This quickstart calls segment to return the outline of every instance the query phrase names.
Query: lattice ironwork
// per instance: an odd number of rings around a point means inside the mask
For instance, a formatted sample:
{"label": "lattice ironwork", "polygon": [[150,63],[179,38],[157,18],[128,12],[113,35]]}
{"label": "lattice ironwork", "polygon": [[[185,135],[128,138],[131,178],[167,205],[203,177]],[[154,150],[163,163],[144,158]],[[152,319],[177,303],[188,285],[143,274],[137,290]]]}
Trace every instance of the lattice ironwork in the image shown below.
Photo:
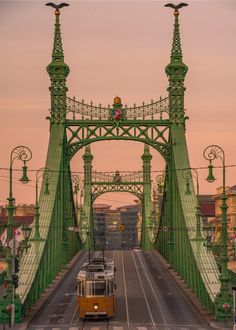
{"label": "lattice ironwork", "polygon": [[143,172],[141,171],[121,171],[107,172],[103,172],[93,171],[92,176],[92,181],[94,184],[97,183],[101,183],[110,182],[110,183],[114,182],[131,183],[135,183],[140,182],[138,183],[143,183]]}
{"label": "lattice ironwork", "polygon": [[143,184],[134,182],[130,183],[118,182],[120,183],[108,183],[104,184],[99,183],[101,184],[92,183],[92,202],[94,202],[96,198],[105,193],[112,192],[127,192],[137,196],[141,201],[143,197]]}
{"label": "lattice ironwork", "polygon": [[[111,119],[111,115],[113,108],[109,106],[104,108],[100,103],[98,107],[92,104],[94,103],[88,104],[84,103],[84,100],[80,101],[75,100],[75,98],[71,98],[67,97],[67,119],[97,120],[95,119],[103,120],[107,120]],[[169,101],[168,97],[156,101],[152,101],[148,104],[143,103],[141,106],[136,106],[136,104],[132,107],[127,107],[127,105],[122,109],[125,118],[130,120],[135,119],[158,119],[160,120],[169,118]]]}
{"label": "lattice ironwork", "polygon": [[67,140],[66,151],[69,158],[72,158],[75,153],[81,148],[87,144],[97,141],[106,140],[131,140],[149,144],[159,151],[166,160],[170,154],[169,131],[170,122],[166,120],[166,121],[148,120],[130,121],[127,120],[123,123],[116,125],[111,121],[107,122],[101,121],[94,121],[92,122],[88,121],[66,120],[67,134]]}

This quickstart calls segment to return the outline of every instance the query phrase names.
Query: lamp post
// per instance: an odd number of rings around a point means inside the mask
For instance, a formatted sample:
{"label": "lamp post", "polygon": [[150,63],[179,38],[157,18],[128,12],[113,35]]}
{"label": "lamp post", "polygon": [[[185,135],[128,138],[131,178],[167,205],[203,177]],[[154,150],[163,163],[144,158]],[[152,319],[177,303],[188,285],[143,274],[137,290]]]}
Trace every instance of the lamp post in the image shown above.
{"label": "lamp post", "polygon": [[6,279],[7,283],[7,287],[5,295],[4,295],[7,302],[13,304],[12,314],[13,316],[12,321],[14,321],[14,314],[15,292],[13,282],[15,275],[15,259],[16,251],[14,232],[14,218],[15,200],[13,196],[12,182],[12,178],[13,164],[15,160],[19,160],[23,162],[22,171],[23,169],[22,178],[19,180],[23,183],[27,183],[29,180],[27,176],[27,168],[26,163],[32,158],[32,154],[31,150],[27,147],[23,146],[16,146],[11,152],[10,157],[9,180],[10,185],[9,189],[8,206],[8,214],[7,237],[8,244],[7,249],[7,275]]}
{"label": "lamp post", "polygon": [[157,184],[158,195],[159,194],[163,194],[163,186],[165,179],[165,177],[164,172],[163,174],[157,175],[155,179]]}
{"label": "lamp post", "polygon": [[73,175],[72,178],[72,182],[74,185],[74,190],[73,192],[75,196],[76,202],[75,200],[76,212],[76,217],[78,217],[79,206],[78,203],[78,194],[80,190],[80,184],[81,178],[77,175]]}
{"label": "lamp post", "polygon": [[214,182],[215,178],[213,174],[213,168],[212,161],[216,159],[220,159],[222,163],[223,175],[223,188],[221,198],[222,202],[221,207],[222,222],[221,237],[222,244],[221,249],[221,256],[220,260],[221,272],[219,279],[221,284],[219,293],[215,296],[215,303],[216,309],[215,311],[217,319],[222,319],[231,318],[232,308],[232,297],[229,291],[229,286],[228,288],[229,280],[229,276],[227,264],[228,259],[227,254],[227,241],[228,237],[227,230],[227,202],[226,204],[227,197],[225,191],[226,188],[225,183],[225,154],[222,148],[217,145],[209,145],[204,151],[203,155],[206,160],[209,160],[210,163],[208,167],[210,171],[206,180],[209,182]]}
{"label": "lamp post", "polygon": [[35,223],[34,221],[35,226],[34,237],[30,239],[32,240],[30,241],[43,241],[44,239],[40,237],[39,224],[39,218],[40,214],[39,209],[40,209],[38,199],[38,187],[39,179],[42,178],[45,182],[45,188],[44,193],[45,195],[49,195],[49,190],[48,188],[49,184],[49,180],[51,176],[51,173],[50,173],[48,168],[40,168],[36,173],[36,192],[35,211]]}
{"label": "lamp post", "polygon": [[185,169],[183,172],[183,176],[186,181],[186,189],[185,194],[187,195],[191,195],[190,184],[190,179],[193,177],[196,181],[197,198],[196,211],[195,213],[196,217],[196,233],[194,238],[191,239],[194,240],[200,240],[200,241],[204,239],[202,236],[201,231],[201,215],[200,211],[199,194],[199,179],[197,170],[193,168],[188,168],[190,169]]}
{"label": "lamp post", "polygon": [[85,222],[82,226],[82,230],[86,235],[88,240],[88,244],[89,260],[89,265],[91,261],[90,248],[90,242],[89,227],[87,221],[87,217],[85,216],[84,218]]}
{"label": "lamp post", "polygon": [[158,219],[160,218],[161,206],[161,195],[163,195],[163,190],[164,190],[163,188],[165,187],[163,187],[165,179],[165,174],[163,173],[161,174],[156,176],[155,180],[156,180],[158,196]]}

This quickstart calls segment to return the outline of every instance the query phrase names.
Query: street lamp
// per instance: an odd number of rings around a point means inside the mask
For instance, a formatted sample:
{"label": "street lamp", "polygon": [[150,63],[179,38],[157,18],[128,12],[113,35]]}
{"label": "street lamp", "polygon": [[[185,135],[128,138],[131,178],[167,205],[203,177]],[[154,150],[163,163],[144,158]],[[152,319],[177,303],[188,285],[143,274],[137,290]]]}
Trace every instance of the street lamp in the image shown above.
{"label": "street lamp", "polygon": [[79,206],[78,203],[78,194],[80,190],[80,183],[81,179],[79,175],[73,175],[72,178],[72,182],[74,185],[74,190],[73,192],[75,196],[76,202],[76,217],[78,217]]}
{"label": "street lamp", "polygon": [[34,237],[30,239],[32,240],[30,241],[43,241],[44,239],[40,237],[39,224],[39,218],[40,214],[39,210],[38,193],[38,183],[40,178],[44,179],[45,185],[44,195],[49,195],[49,179],[51,178],[51,174],[48,168],[40,168],[36,173],[36,193],[35,212],[35,223],[34,221],[35,226]]}
{"label": "street lamp", "polygon": [[199,181],[198,174],[197,170],[193,168],[188,168],[190,169],[185,169],[183,172],[183,176],[186,181],[186,189],[185,194],[187,195],[191,195],[190,184],[190,180],[192,177],[196,180],[197,196],[197,202],[195,216],[196,214],[196,233],[194,238],[191,239],[194,240],[203,240],[203,238],[201,232],[201,215],[200,211],[199,194]]}
{"label": "street lamp", "polygon": [[228,259],[227,254],[227,240],[228,236],[227,231],[227,202],[226,204],[227,197],[225,192],[226,188],[225,183],[225,154],[222,148],[216,145],[209,145],[204,151],[203,155],[206,160],[209,160],[210,163],[208,167],[209,169],[209,173],[207,179],[208,182],[214,182],[213,169],[212,161],[216,159],[220,159],[222,163],[223,167],[223,188],[221,197],[222,203],[221,205],[222,223],[221,237],[222,245],[220,263],[221,273],[219,279],[221,284],[219,293],[215,296],[216,314],[216,319],[222,319],[231,318],[232,308],[232,297],[229,291],[229,276],[227,264]]}
{"label": "street lamp", "polygon": [[[16,146],[12,151],[10,155],[10,160],[9,179],[10,185],[9,189],[8,206],[8,214],[7,237],[8,242],[7,251],[7,277],[6,275],[7,288],[4,297],[9,305],[11,302],[14,309],[15,298],[15,294],[14,285],[13,281],[15,277],[15,254],[16,250],[14,233],[14,218],[15,200],[13,196],[12,183],[12,178],[13,164],[15,160],[19,160],[23,162],[23,168],[22,166],[23,171],[22,178],[19,180],[23,183],[27,183],[29,180],[27,176],[27,168],[26,163],[32,158],[32,154],[31,150],[27,147],[23,146]],[[14,318],[14,310],[12,311],[13,316]]]}
{"label": "street lamp", "polygon": [[212,242],[212,238],[214,230],[214,227],[209,224],[206,225],[202,227],[204,228],[202,228],[204,233],[205,233],[206,240],[206,244],[203,244],[209,248],[209,250],[213,247]]}
{"label": "street lamp", "polygon": [[165,174],[163,173],[161,174],[156,176],[155,180],[156,180],[158,196],[158,219],[160,219],[161,208],[162,198],[163,193],[164,189]]}
{"label": "street lamp", "polygon": [[149,225],[148,229],[149,227],[155,236],[157,232],[157,230],[156,214],[155,210],[154,209],[153,211],[152,209],[151,214],[148,218],[149,220],[148,225]]}
{"label": "street lamp", "polygon": [[87,221],[86,222],[87,217],[85,215],[84,220],[85,218],[85,222],[82,226],[82,230],[84,234],[85,233],[87,237],[88,241],[88,245],[89,259],[89,265],[91,260],[90,253],[90,242],[89,227]]}
{"label": "street lamp", "polygon": [[163,174],[157,175],[155,179],[156,180],[158,193],[159,195],[163,194],[163,188],[165,187],[163,187],[165,179],[165,177],[164,172]]}

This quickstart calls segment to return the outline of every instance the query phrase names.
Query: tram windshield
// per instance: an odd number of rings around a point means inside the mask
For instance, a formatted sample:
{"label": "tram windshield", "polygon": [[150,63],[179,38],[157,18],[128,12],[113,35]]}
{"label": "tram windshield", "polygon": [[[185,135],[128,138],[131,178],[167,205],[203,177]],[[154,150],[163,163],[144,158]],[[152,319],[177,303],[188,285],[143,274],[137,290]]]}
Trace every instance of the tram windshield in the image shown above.
{"label": "tram windshield", "polygon": [[97,281],[92,284],[94,284],[93,289],[93,294],[96,295],[106,295],[106,282],[104,281]]}
{"label": "tram windshield", "polygon": [[78,283],[78,289],[77,291],[78,295],[83,296],[102,296],[111,295],[114,293],[113,288],[114,290],[113,285],[114,283],[112,279],[110,279],[106,281],[105,280],[93,281],[89,281],[79,280]]}
{"label": "tram windshield", "polygon": [[106,282],[104,281],[87,281],[85,285],[85,295],[88,296],[105,296],[106,294]]}

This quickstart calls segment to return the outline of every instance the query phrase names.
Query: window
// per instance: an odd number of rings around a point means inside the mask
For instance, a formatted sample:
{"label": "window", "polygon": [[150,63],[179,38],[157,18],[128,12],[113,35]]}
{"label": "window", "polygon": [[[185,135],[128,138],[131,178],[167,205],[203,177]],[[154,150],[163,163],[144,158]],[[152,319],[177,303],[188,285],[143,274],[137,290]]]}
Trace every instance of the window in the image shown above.
{"label": "window", "polygon": [[78,283],[78,292],[77,290],[78,295],[83,296],[85,295],[84,284],[84,282],[80,280]]}
{"label": "window", "polygon": [[107,295],[112,295],[113,293],[113,280],[111,279],[107,281]]}
{"label": "window", "polygon": [[96,281],[93,283],[94,285],[93,289],[94,287],[93,294],[96,295],[106,295],[106,282],[104,281]]}

